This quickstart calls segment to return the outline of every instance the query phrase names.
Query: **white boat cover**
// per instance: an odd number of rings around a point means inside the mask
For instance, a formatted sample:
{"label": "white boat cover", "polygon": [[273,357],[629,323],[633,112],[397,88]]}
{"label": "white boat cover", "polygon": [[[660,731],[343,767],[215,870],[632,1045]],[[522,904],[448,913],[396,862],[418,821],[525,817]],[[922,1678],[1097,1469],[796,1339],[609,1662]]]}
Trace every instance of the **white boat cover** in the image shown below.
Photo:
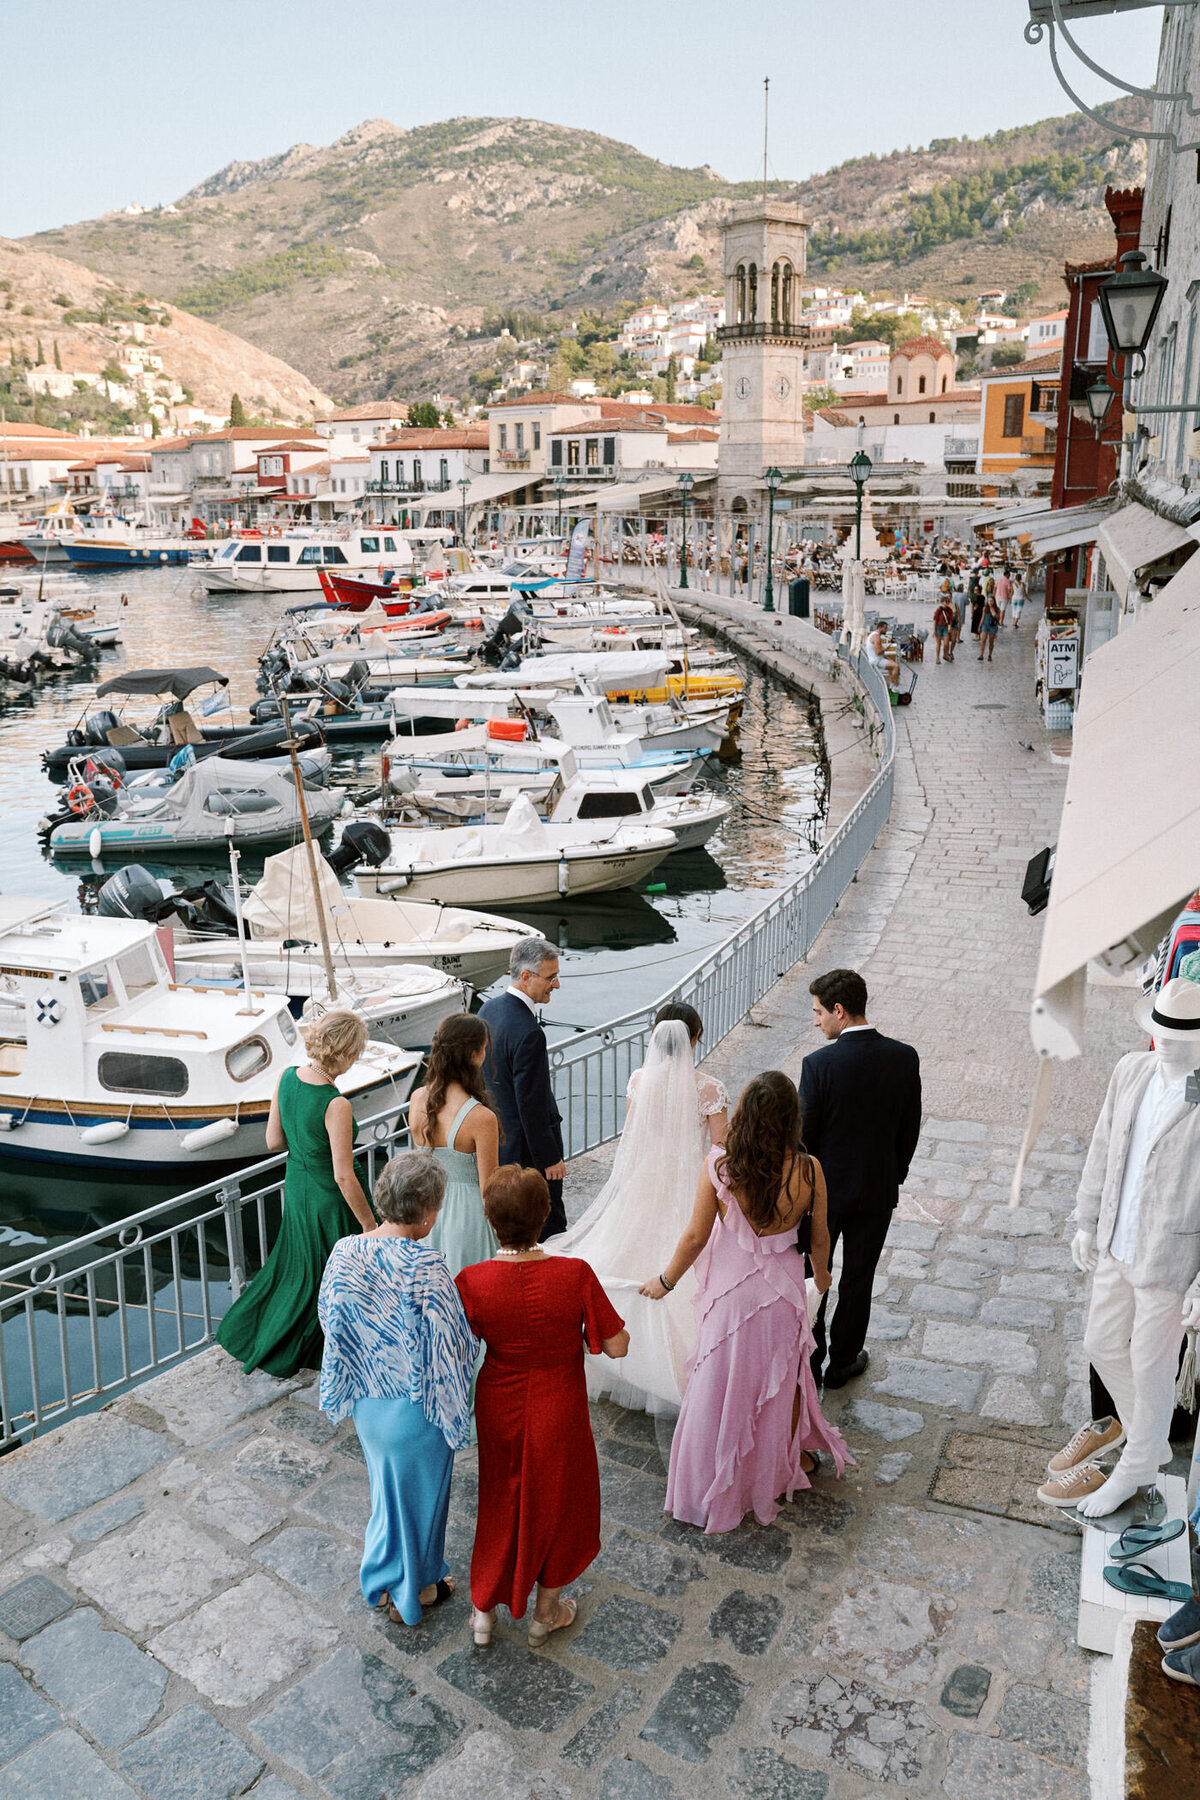
{"label": "white boat cover", "polygon": [[1139,572],[1181,548],[1192,548],[1195,541],[1185,528],[1133,501],[1115,512],[1097,531],[1097,541],[1104,555],[1113,588],[1124,599]]}
{"label": "white boat cover", "polygon": [[671,658],[660,650],[622,652],[616,651],[565,653],[526,658],[515,671],[483,671],[455,676],[455,688],[465,691],[531,683],[573,686],[577,679],[594,680],[607,687],[660,684],[670,666]]}
{"label": "white boat cover", "polygon": [[527,795],[521,793],[513,802],[506,817],[496,832],[493,853],[503,856],[547,856],[555,854],[558,848],[551,833],[540,819]]}
{"label": "white boat cover", "polygon": [[1135,622],[1093,653],[1085,664],[1037,977],[1031,1029],[1039,1053],[1066,1059],[1080,1054],[1087,962],[1136,933],[1153,938],[1158,920],[1163,931],[1200,882],[1200,794],[1195,783],[1200,746],[1200,557],[1198,553],[1153,601],[1142,606]]}

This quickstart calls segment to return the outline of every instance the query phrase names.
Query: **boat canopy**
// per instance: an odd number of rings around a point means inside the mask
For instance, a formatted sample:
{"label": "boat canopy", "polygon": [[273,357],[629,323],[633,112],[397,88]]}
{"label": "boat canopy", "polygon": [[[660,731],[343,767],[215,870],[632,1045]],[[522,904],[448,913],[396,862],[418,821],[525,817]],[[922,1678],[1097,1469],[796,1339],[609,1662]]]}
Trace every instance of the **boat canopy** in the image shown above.
{"label": "boat canopy", "polygon": [[111,678],[99,685],[96,691],[97,697],[118,693],[128,696],[150,696],[169,695],[184,701],[196,688],[212,683],[227,687],[229,678],[206,666],[150,669],[124,672]]}

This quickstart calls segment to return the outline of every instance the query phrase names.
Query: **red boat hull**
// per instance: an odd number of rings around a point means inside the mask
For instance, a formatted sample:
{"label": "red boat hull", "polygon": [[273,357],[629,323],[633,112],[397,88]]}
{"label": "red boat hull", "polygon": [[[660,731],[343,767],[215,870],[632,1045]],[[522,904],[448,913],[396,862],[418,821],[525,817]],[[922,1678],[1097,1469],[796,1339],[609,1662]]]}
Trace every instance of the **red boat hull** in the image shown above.
{"label": "red boat hull", "polygon": [[391,601],[399,611],[407,611],[413,603],[398,582],[387,583],[371,581],[362,577],[341,575],[322,567],[318,572],[322,591],[328,604],[357,612],[366,610],[376,601]]}

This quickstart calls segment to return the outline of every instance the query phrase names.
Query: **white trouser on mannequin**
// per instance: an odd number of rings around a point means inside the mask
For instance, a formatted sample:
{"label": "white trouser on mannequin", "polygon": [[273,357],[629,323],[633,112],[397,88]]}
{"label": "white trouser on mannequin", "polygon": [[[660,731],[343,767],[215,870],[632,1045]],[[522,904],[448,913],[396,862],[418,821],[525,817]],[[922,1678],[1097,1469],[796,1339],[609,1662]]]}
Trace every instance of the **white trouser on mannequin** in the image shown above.
{"label": "white trouser on mannequin", "polygon": [[1131,1286],[1127,1266],[1104,1253],[1095,1271],[1084,1339],[1084,1351],[1107,1388],[1126,1433],[1126,1444],[1114,1472],[1141,1486],[1154,1482],[1160,1468],[1171,1459],[1169,1435],[1183,1326],[1181,1322],[1182,1294],[1168,1289]]}

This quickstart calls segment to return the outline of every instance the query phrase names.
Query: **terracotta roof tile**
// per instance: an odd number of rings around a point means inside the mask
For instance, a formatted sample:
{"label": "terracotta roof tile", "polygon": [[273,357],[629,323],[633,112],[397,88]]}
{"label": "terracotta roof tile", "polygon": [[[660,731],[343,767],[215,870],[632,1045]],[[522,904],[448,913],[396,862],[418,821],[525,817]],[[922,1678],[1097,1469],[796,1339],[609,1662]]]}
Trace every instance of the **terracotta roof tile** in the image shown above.
{"label": "terracotta roof tile", "polygon": [[930,355],[936,359],[951,354],[947,346],[939,340],[929,335],[924,335],[904,342],[897,346],[892,355],[910,359],[922,355]]}

